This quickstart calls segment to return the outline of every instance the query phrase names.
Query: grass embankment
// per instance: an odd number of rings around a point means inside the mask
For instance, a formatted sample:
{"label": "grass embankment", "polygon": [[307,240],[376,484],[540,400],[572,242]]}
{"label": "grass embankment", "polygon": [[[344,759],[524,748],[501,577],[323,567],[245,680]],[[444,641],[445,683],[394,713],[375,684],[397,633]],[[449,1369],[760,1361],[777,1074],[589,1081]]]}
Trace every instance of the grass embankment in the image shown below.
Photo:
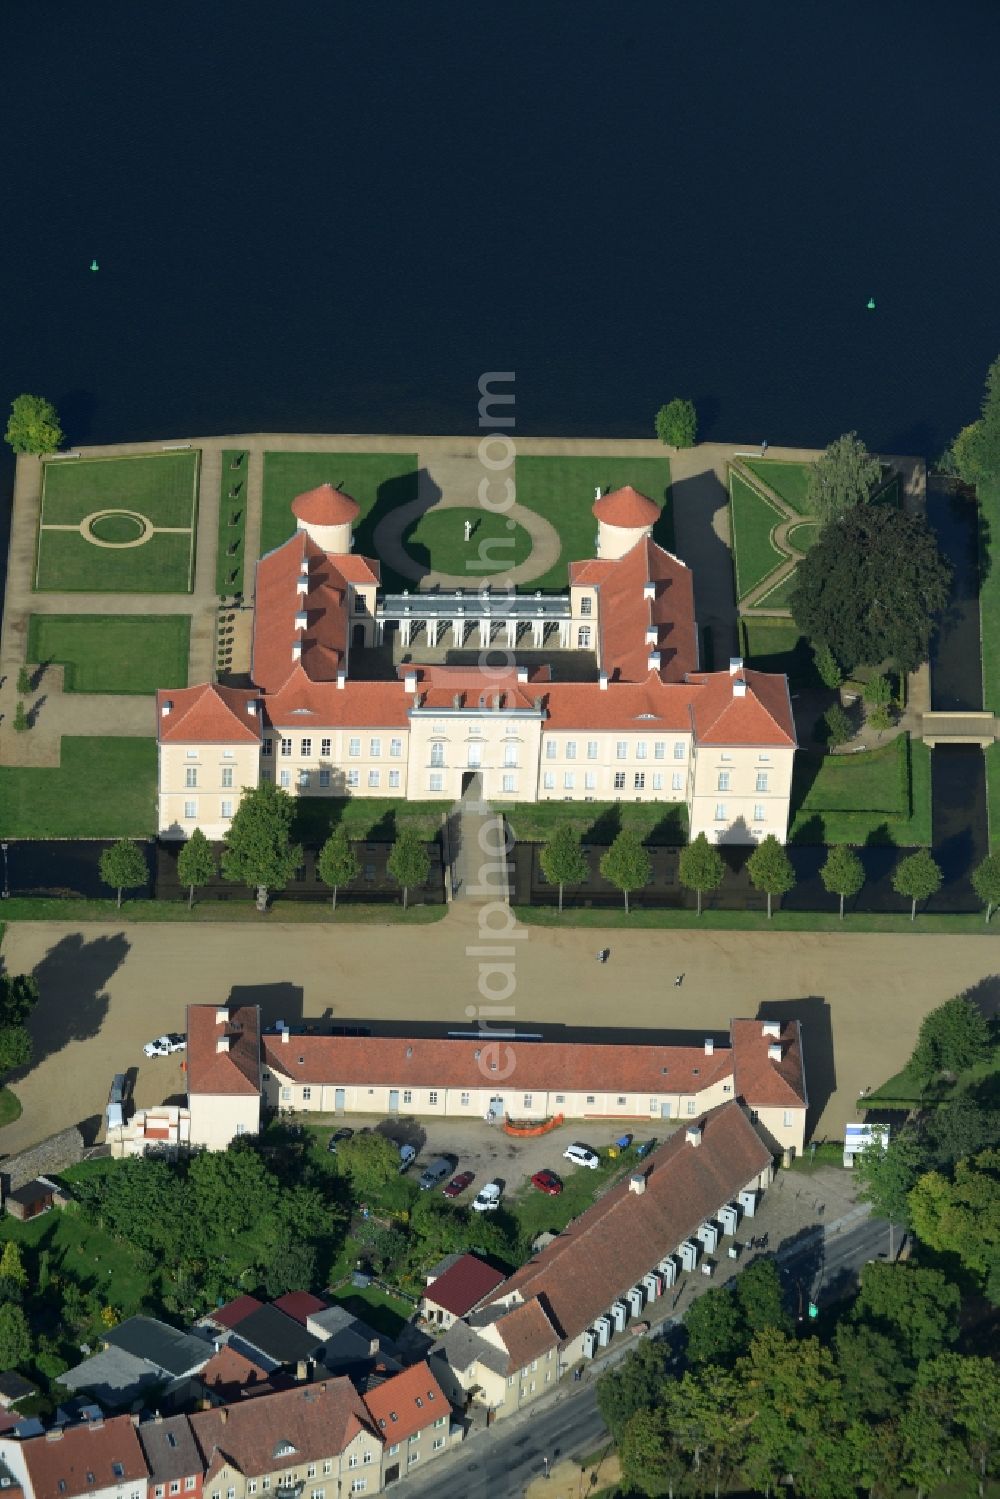
{"label": "grass embankment", "polygon": [[153,694],[159,688],[187,687],[190,614],[141,616],[117,615],[31,615],[29,629],[27,659],[39,663],[53,662],[65,666],[64,685],[67,692],[90,693]]}
{"label": "grass embankment", "polygon": [[153,738],[82,737],[64,736],[61,741],[61,765],[57,768],[0,767],[0,832],[8,838],[81,838],[152,837],[155,827],[157,745]]}
{"label": "grass embankment", "polygon": [[959,1096],[981,1088],[988,1079],[1000,1080],[1000,1046],[996,1046],[989,1057],[982,1059],[949,1082],[941,1076],[930,1080],[914,1066],[912,1058],[899,1072],[891,1077],[872,1093],[859,1100],[859,1107],[864,1109],[908,1110],[919,1107],[929,1107],[953,1101]]}
{"label": "grass embankment", "polygon": [[531,456],[518,456],[515,466],[516,500],[549,521],[558,533],[562,547],[558,558],[547,572],[523,586],[525,591],[566,588],[568,562],[593,558],[596,522],[592,512],[596,487],[606,490],[631,485],[663,508],[653,531],[654,540],[671,551],[674,545],[668,458],[589,456]]}
{"label": "grass embankment", "polygon": [[777,508],[734,470],[730,468],[729,475],[731,545],[735,571],[737,600],[741,602],[783,562],[787,560],[788,554],[779,549],[772,540],[772,532],[785,518]]}
{"label": "grass embankment", "polygon": [[120,911],[113,900],[99,900],[13,897],[4,903],[4,914],[9,921],[50,921],[70,924],[98,922],[117,924],[169,922],[218,923],[263,922],[273,924],[311,924],[422,925],[443,920],[448,908],[445,904],[431,905],[415,904],[412,894],[407,910],[390,902],[367,904],[340,900],[334,913],[330,901],[308,902],[277,898],[272,900],[266,913],[260,915],[252,899],[196,902],[189,912],[186,901],[123,901]]}
{"label": "grass embankment", "polygon": [[706,910],[700,918],[692,911],[672,908],[652,909],[634,907],[627,917],[621,907],[594,909],[566,909],[560,917],[556,905],[548,906],[512,906],[517,919],[526,926],[604,929],[653,929],[711,931],[735,930],[764,932],[885,933],[940,935],[974,935],[991,937],[1000,935],[1000,920],[987,927],[981,915],[929,914],[918,911],[915,922],[911,923],[908,913],[850,913],[842,923],[836,913],[775,911],[770,922],[765,912]]}
{"label": "grass embankment", "polygon": [[248,492],[249,453],[244,450],[223,450],[221,454],[221,471],[216,570],[216,591],[222,597],[244,592],[245,535]]}
{"label": "grass embankment", "polygon": [[624,827],[635,833],[647,844],[676,846],[686,843],[688,834],[687,806],[682,803],[650,803],[598,802],[591,803],[539,802],[526,804],[518,803],[498,810],[503,811],[518,842],[527,843],[547,843],[558,828],[568,823],[580,837],[584,844],[609,845]]}
{"label": "grass embankment", "polygon": [[407,802],[399,798],[355,797],[349,798],[297,797],[292,830],[293,838],[309,847],[319,848],[335,827],[342,827],[350,840],[392,841],[404,826],[425,839],[432,839],[440,831],[442,815],[447,811],[449,803],[423,801]]}
{"label": "grass embankment", "polygon": [[[297,527],[289,506],[296,495],[327,482],[349,494],[360,505],[360,514],[354,529],[354,552],[363,556],[376,556],[373,537],[376,524],[392,510],[417,498],[417,459],[415,454],[390,453],[366,454],[276,452],[264,454],[260,551],[262,556],[288,539]],[[410,586],[410,580],[400,580],[391,569],[383,566],[382,577],[384,587]]]}
{"label": "grass embankment", "polygon": [[793,777],[792,812],[789,834],[791,841],[803,843],[889,844],[900,847],[929,846],[932,840],[930,751],[922,741],[912,741],[905,733],[883,747],[856,753],[822,754],[801,750],[797,753]]}
{"label": "grass embankment", "polygon": [[[980,486],[978,490],[981,648],[984,709],[1000,715],[1000,479]],[[986,765],[990,846],[992,851],[1000,853],[1000,745],[994,744],[986,750]]]}

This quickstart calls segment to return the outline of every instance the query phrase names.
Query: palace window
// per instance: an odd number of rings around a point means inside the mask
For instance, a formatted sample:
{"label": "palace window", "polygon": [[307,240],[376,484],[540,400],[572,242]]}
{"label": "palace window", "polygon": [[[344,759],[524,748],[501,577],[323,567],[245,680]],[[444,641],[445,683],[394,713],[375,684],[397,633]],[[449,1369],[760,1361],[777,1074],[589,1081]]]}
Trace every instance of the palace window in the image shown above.
{"label": "palace window", "polygon": [[727,771],[719,771],[718,776],[717,790],[722,791],[730,791],[730,773]]}
{"label": "palace window", "polygon": [[634,776],[634,790],[641,790],[645,789],[645,772],[636,772]]}
{"label": "palace window", "polygon": [[625,772],[615,772],[614,777],[614,790],[623,790],[625,786]]}
{"label": "palace window", "polygon": [[587,758],[591,760],[596,760],[598,757],[598,741],[588,741],[587,746]]}
{"label": "palace window", "polygon": [[233,779],[234,772],[232,767],[223,767],[221,773],[221,783],[223,788],[232,788],[234,783]]}
{"label": "palace window", "polygon": [[332,752],[332,738],[326,737],[321,739],[321,755],[328,758]]}
{"label": "palace window", "polygon": [[280,745],[281,755],[285,757],[291,756],[292,752],[292,742],[290,738],[281,737]]}
{"label": "palace window", "polygon": [[592,613],[592,597],[586,596],[580,599],[580,612],[582,616],[590,616]]}
{"label": "palace window", "polygon": [[591,644],[591,630],[590,626],[581,626],[578,630],[578,648],[583,649],[589,649]]}
{"label": "palace window", "polygon": [[389,770],[389,785],[390,789],[399,789],[401,783],[400,770]]}
{"label": "palace window", "polygon": [[756,776],[756,790],[759,792],[768,792],[768,772],[758,772]]}
{"label": "palace window", "polygon": [[402,753],[402,741],[398,738],[392,738],[390,741],[390,757],[399,758]]}
{"label": "palace window", "polygon": [[674,748],[673,752],[675,760],[683,760],[685,756],[685,746],[683,742],[679,741],[674,743]]}
{"label": "palace window", "polygon": [[300,758],[307,758],[311,756],[312,748],[312,741],[311,737],[305,737],[300,740]]}

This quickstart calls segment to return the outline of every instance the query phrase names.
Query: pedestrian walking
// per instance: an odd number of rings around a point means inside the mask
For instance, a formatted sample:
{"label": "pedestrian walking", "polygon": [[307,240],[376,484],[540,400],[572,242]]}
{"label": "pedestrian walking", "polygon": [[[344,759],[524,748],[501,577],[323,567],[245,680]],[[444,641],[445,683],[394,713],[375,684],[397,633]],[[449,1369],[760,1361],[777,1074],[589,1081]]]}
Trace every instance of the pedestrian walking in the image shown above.
{"label": "pedestrian walking", "polygon": [[685,975],[684,973],[680,973],[675,977],[674,982],[674,987],[679,987],[682,985]]}

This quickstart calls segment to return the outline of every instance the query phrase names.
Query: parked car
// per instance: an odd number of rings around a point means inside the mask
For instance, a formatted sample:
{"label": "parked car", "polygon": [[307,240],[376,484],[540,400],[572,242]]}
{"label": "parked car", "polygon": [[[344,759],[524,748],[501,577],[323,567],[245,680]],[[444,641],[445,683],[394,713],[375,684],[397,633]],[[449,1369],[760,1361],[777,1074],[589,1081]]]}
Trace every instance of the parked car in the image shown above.
{"label": "parked car", "polygon": [[565,1159],[569,1160],[575,1164],[595,1169],[599,1166],[600,1162],[598,1154],[585,1144],[578,1142],[574,1142],[567,1147],[563,1154]]}
{"label": "parked car", "polygon": [[147,1058],[170,1055],[186,1048],[186,1037],[180,1033],[167,1033],[146,1044],[143,1049]]}
{"label": "parked car", "polygon": [[429,1190],[439,1185],[452,1172],[452,1165],[450,1161],[442,1157],[434,1160],[421,1174],[418,1184],[421,1190]]}
{"label": "parked car", "polygon": [[484,1186],[473,1200],[471,1206],[472,1210],[478,1212],[485,1212],[496,1211],[499,1207],[503,1190],[499,1182],[493,1180]]}
{"label": "parked car", "polygon": [[531,1183],[535,1188],[549,1196],[559,1195],[563,1190],[563,1184],[560,1178],[552,1171],[543,1168],[531,1177]]}
{"label": "parked car", "polygon": [[354,1137],[354,1131],[352,1128],[344,1126],[335,1131],[331,1136],[328,1142],[328,1151],[333,1154],[337,1154],[338,1145]]}
{"label": "parked car", "polygon": [[472,1184],[476,1174],[468,1170],[457,1175],[442,1189],[445,1196],[452,1199],[457,1197]]}
{"label": "parked car", "polygon": [[115,1074],[112,1083],[106,1108],[106,1120],[108,1130],[120,1128],[125,1124],[125,1113],[128,1094],[128,1081],[125,1074]]}
{"label": "parked car", "polygon": [[403,1144],[399,1149],[400,1162],[399,1169],[400,1173],[406,1172],[416,1159],[417,1155],[416,1149],[411,1144]]}

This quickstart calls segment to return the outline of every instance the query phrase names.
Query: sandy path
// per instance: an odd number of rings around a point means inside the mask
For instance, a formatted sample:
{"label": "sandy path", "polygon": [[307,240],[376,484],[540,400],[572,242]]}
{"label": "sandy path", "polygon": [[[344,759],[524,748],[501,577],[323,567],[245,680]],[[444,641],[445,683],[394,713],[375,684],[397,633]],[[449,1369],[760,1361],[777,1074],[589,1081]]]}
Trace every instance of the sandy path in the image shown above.
{"label": "sandy path", "polygon": [[[9,972],[38,971],[43,996],[35,1022],[39,1063],[16,1087],[25,1114],[0,1134],[0,1151],[11,1152],[66,1124],[101,1114],[112,1073],[139,1065],[137,1100],[146,1105],[183,1090],[183,1076],[174,1060],[143,1061],[141,1045],[154,1034],[183,1026],[186,1002],[214,1002],[235,993],[262,1003],[267,1019],[321,1016],[435,1020],[451,1026],[468,1024],[470,1012],[491,1015],[488,991],[506,988],[505,974],[486,975],[487,999],[479,995],[480,965],[494,959],[477,953],[479,907],[455,906],[443,923],[425,927],[200,926],[114,926],[25,923],[8,927],[1,954]],[[908,1057],[923,1013],[959,991],[1000,972],[1000,950],[980,938],[867,934],[804,934],[586,931],[524,928],[514,948],[512,1006],[519,1026],[539,1022],[703,1032],[726,1027],[731,1016],[755,1014],[760,1006],[801,1017],[814,1121],[819,1135],[840,1135],[860,1090],[889,1076]],[[593,961],[603,941],[613,949],[606,968]],[[686,974],[681,988],[671,982],[678,971]]]}

